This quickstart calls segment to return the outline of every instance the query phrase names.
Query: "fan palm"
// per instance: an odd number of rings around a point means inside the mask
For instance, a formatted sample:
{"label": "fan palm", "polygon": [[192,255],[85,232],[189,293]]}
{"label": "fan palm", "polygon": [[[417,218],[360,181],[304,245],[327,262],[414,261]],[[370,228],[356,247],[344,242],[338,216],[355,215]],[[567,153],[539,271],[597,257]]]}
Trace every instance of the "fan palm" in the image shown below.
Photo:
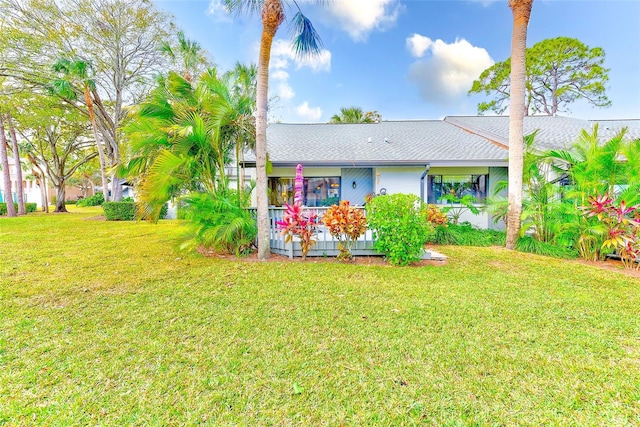
{"label": "fan palm", "polygon": [[365,113],[361,108],[357,107],[344,107],[340,109],[340,113],[335,115],[331,117],[329,123],[351,124],[364,123],[379,123],[381,119],[380,114],[376,111],[369,111]]}
{"label": "fan palm", "polygon": [[513,250],[520,233],[521,222],[523,187],[523,123],[525,111],[526,60],[526,45],[527,29],[532,8],[533,0],[509,0],[509,6],[513,13],[513,28],[511,46],[511,72],[510,79],[511,85],[509,131],[509,173],[507,231],[506,248]]}
{"label": "fan palm", "polygon": [[259,53],[256,107],[256,181],[257,203],[258,247],[258,259],[266,259],[269,255],[269,231],[267,180],[266,168],[267,164],[266,136],[268,99],[268,84],[270,55],[273,40],[285,17],[285,6],[295,5],[297,11],[292,20],[293,27],[292,31],[293,47],[296,54],[300,56],[311,55],[319,53],[321,48],[321,42],[313,26],[307,17],[303,15],[295,1],[277,0],[223,0],[222,2],[228,11],[236,13],[260,14],[262,22],[262,30]]}
{"label": "fan palm", "polygon": [[77,81],[81,84],[85,103],[87,107],[93,134],[96,143],[100,165],[102,186],[105,201],[109,201],[108,192],[108,183],[106,173],[106,162],[104,148],[98,133],[92,93],[95,88],[95,81],[89,78],[89,73],[92,67],[89,62],[79,58],[70,59],[66,58],[60,58],[53,66],[54,71],[61,74],[63,76],[52,81],[49,86],[50,92],[63,98],[69,100],[74,100],[78,97],[73,86],[73,81]]}

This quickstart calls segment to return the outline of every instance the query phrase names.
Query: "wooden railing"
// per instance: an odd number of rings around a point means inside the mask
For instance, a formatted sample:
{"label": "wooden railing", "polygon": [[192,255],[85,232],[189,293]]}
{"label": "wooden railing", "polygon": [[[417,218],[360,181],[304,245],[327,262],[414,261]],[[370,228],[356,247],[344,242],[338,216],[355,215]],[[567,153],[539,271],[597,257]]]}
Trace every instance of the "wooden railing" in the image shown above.
{"label": "wooden railing", "polygon": [[[282,207],[270,207],[269,212],[270,234],[270,246],[271,252],[292,257],[302,256],[302,252],[299,240],[295,237],[292,242],[285,242],[285,237],[277,227],[276,222],[282,219],[286,208]],[[338,242],[328,231],[321,222],[314,237],[315,243],[307,254],[307,256],[337,256],[339,253],[338,246]],[[353,256],[374,255],[380,255],[373,248],[373,236],[371,230],[366,230],[368,231],[355,242],[352,251]],[[305,209],[312,214],[317,214],[320,221],[329,207],[310,207]],[[255,208],[250,209],[255,212]]]}

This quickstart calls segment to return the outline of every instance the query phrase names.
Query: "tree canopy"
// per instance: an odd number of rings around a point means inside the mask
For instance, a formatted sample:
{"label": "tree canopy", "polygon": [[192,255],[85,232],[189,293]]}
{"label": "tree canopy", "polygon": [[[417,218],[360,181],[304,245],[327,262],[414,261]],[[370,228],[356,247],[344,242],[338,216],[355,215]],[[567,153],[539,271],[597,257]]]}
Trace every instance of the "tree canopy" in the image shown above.
{"label": "tree canopy", "polygon": [[332,116],[329,123],[343,124],[364,123],[379,123],[381,120],[381,115],[376,111],[371,111],[365,112],[359,107],[344,107],[340,109],[340,113]]}
{"label": "tree canopy", "polygon": [[[597,107],[609,107],[611,103],[606,94],[606,87],[609,69],[604,67],[605,53],[603,49],[598,47],[591,48],[574,38],[559,37],[539,42],[526,50],[526,86],[524,115],[540,114],[552,115],[569,111],[569,105],[581,99]],[[490,101],[478,103],[478,114],[492,111],[501,115],[509,105],[511,86],[510,78],[511,58],[506,60],[495,64],[482,72],[478,79],[474,81],[468,94],[483,93],[494,98]]]}

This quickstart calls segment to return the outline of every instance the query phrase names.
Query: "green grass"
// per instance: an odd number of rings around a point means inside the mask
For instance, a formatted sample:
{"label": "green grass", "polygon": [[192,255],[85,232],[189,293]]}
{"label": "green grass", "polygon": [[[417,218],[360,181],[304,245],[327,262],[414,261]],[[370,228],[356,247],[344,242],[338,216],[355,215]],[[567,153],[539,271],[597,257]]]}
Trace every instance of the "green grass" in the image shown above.
{"label": "green grass", "polygon": [[497,249],[446,246],[437,249],[450,257],[447,265],[403,268],[313,262],[233,262],[174,251],[182,229],[177,221],[161,221],[157,224],[84,220],[101,212],[99,208],[77,208],[69,215],[34,214],[14,219],[0,219],[0,425],[82,426],[87,425],[447,425],[588,425],[619,426],[640,424],[640,282],[636,279],[572,262]]}

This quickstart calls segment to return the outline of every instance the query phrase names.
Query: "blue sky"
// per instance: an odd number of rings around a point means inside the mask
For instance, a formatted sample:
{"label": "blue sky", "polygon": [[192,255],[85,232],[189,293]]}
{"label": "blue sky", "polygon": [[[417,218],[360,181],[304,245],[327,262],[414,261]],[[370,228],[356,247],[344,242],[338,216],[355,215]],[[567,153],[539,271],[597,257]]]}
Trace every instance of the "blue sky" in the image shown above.
{"label": "blue sky", "polygon": [[[365,110],[377,110],[385,120],[418,119],[438,119],[448,115],[475,115],[477,102],[487,99],[481,96],[466,96],[472,82],[486,67],[509,57],[512,26],[512,16],[506,0],[333,0],[321,7],[313,6],[309,0],[297,0],[303,11],[312,21],[323,41],[324,50],[319,57],[300,62],[291,53],[287,22],[279,30],[272,50],[270,94],[279,98],[271,107],[271,119],[286,122],[325,122],[342,107],[358,106]],[[606,53],[606,66],[610,68],[608,93],[613,105],[608,108],[595,108],[582,101],[572,104],[570,112],[562,114],[587,119],[640,118],[640,1],[535,0],[528,32],[528,46],[545,39],[561,36],[577,38],[591,47],[602,47]],[[233,17],[223,12],[218,0],[180,1],[156,0],[158,7],[174,15],[176,22],[190,38],[199,42],[222,69],[230,69],[235,62],[257,62],[261,25],[258,17]],[[288,17],[294,16],[295,10],[288,9]]]}

